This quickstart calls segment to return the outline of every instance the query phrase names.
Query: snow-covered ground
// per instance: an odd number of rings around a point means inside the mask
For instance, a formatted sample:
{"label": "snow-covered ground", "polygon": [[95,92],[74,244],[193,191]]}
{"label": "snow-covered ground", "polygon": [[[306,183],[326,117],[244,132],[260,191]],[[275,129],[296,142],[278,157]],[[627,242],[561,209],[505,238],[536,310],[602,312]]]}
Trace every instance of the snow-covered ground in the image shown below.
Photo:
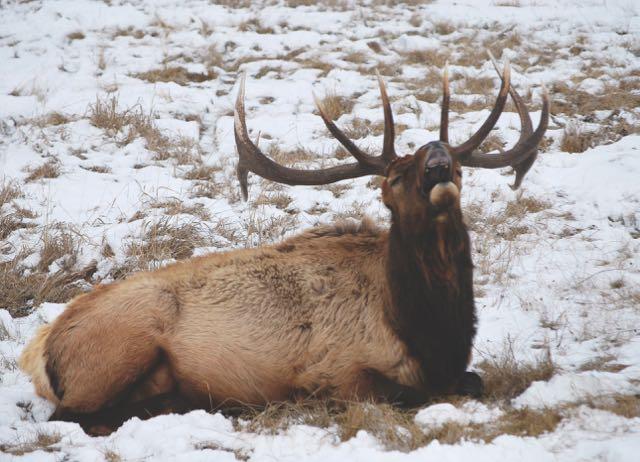
{"label": "snow-covered ground", "polygon": [[[636,460],[640,451],[640,189],[640,133],[640,50],[640,6],[631,0],[517,1],[469,0],[401,3],[377,1],[286,2],[200,1],[9,1],[0,2],[0,189],[6,193],[0,204],[0,278],[0,431],[0,459],[40,460],[515,460]],[[463,201],[473,235],[479,327],[473,367],[507,357],[527,366],[550,356],[556,368],[550,379],[536,381],[512,400],[433,405],[419,411],[414,419],[426,432],[453,421],[465,425],[489,425],[508,409],[557,410],[563,418],[551,431],[535,436],[504,434],[487,443],[470,437],[450,445],[435,440],[410,452],[389,451],[374,436],[363,431],[342,442],[334,429],[295,424],[275,434],[240,428],[224,416],[203,411],[130,421],[109,437],[90,438],[75,424],[46,422],[53,408],[35,395],[27,377],[15,365],[21,350],[37,327],[61,313],[65,296],[41,290],[35,303],[17,295],[7,273],[58,277],[96,265],[89,276],[72,278],[77,288],[193,254],[272,242],[320,222],[370,215],[382,223],[389,221],[374,181],[365,177],[328,187],[277,187],[250,175],[250,202],[241,201],[236,179],[232,108],[238,72],[247,71],[247,121],[254,137],[261,131],[260,146],[282,161],[310,168],[333,163],[336,146],[314,111],[312,94],[335,96],[348,108],[337,123],[356,132],[359,146],[380,149],[382,113],[374,73],[377,67],[387,82],[399,130],[397,152],[407,153],[438,136],[440,65],[449,60],[454,102],[451,125],[453,141],[460,141],[485,119],[499,83],[483,49],[513,62],[513,83],[531,104],[533,121],[537,124],[541,83],[551,89],[553,118],[545,147],[517,193],[508,188],[513,177],[501,171],[465,171]],[[518,117],[509,106],[495,132],[508,144],[518,139]],[[576,130],[595,145],[581,153],[563,153],[563,133]],[[614,407],[593,403],[629,399],[633,412],[616,412]],[[113,101],[115,119],[130,117],[130,126],[109,125],[108,111]]]}

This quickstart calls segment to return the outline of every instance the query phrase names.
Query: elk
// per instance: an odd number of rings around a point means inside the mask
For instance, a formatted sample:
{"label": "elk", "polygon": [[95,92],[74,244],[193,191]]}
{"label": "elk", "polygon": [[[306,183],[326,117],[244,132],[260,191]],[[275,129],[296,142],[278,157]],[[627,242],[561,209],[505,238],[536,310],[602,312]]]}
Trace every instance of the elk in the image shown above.
{"label": "elk", "polygon": [[[468,370],[476,326],[469,236],[462,219],[460,200],[462,166],[485,168],[515,167],[517,188],[532,164],[548,124],[549,101],[544,91],[539,125],[534,131],[528,110],[511,83],[508,62],[500,74],[501,86],[494,107],[478,131],[458,147],[448,144],[449,83],[444,71],[440,139],[426,144],[410,155],[399,156],[395,153],[393,116],[385,85],[377,75],[384,114],[383,148],[379,157],[363,152],[335,125],[318,102],[319,114],[330,133],[347,149],[356,162],[313,171],[284,167],[267,158],[249,138],[244,107],[245,77],[241,77],[235,109],[234,132],[239,159],[237,172],[244,198],[248,196],[247,178],[250,171],[266,179],[290,185],[319,185],[367,175],[383,175],[382,200],[391,213],[391,228],[380,229],[367,220],[358,225],[346,223],[316,227],[272,246],[210,254],[178,262],[154,271],[141,272],[74,298],[55,322],[42,327],[24,351],[19,364],[31,377],[37,393],[57,405],[51,419],[75,421],[92,434],[111,432],[130,416],[200,408],[257,405],[312,396],[342,399],[374,399],[414,407],[437,395],[456,393],[477,396],[483,391],[481,377]],[[521,135],[513,148],[497,154],[481,153],[477,149],[496,124],[510,93],[521,122]]]}

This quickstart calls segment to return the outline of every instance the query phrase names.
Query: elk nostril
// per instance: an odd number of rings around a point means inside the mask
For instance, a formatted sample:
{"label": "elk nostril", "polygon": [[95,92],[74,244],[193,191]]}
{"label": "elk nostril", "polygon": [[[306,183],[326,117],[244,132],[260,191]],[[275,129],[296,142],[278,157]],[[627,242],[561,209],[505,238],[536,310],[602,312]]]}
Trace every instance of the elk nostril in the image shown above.
{"label": "elk nostril", "polygon": [[425,168],[425,179],[430,183],[446,182],[451,180],[451,176],[450,167],[449,163],[442,163],[437,165],[431,166],[427,165]]}

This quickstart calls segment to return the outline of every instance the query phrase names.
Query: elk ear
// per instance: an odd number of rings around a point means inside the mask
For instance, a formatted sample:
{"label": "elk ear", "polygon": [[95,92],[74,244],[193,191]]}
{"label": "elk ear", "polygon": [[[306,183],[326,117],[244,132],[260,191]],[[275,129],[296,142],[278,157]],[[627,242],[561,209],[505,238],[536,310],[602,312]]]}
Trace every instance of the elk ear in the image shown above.
{"label": "elk ear", "polygon": [[387,208],[392,209],[392,202],[391,198],[392,194],[391,189],[388,182],[386,178],[385,178],[382,183],[382,199],[384,204]]}
{"label": "elk ear", "polygon": [[462,187],[462,178],[463,172],[462,167],[459,162],[455,161],[453,165],[454,172],[453,181],[456,186],[457,186],[459,191],[461,191]]}

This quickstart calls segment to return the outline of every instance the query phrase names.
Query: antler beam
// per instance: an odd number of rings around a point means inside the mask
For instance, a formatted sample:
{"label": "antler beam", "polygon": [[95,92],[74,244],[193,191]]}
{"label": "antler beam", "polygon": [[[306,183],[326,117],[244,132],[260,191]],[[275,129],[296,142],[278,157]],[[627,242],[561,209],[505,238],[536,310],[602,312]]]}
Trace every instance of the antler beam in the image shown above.
{"label": "antler beam", "polygon": [[[516,179],[511,188],[516,190],[520,185],[525,175],[535,161],[537,154],[537,148],[548,126],[549,114],[549,99],[547,89],[543,86],[541,118],[538,127],[533,131],[530,115],[521,97],[513,87],[506,85],[516,107],[522,127],[519,139],[513,149],[497,154],[490,154],[477,151],[459,153],[462,146],[476,144],[467,142],[457,148],[453,148],[452,152],[463,166],[485,168],[500,168],[512,166],[516,172]],[[509,79],[509,66],[505,63],[505,71],[501,76],[503,83],[500,94],[502,95],[505,89],[505,84]],[[472,138],[482,131],[494,114],[498,103],[497,101],[496,106],[485,123]],[[500,76],[498,64],[491,54],[489,55],[496,70]],[[495,122],[494,120],[489,129],[484,136],[488,135]],[[449,106],[443,102],[443,113]],[[500,116],[498,112],[496,119]],[[501,106],[504,107],[504,101]]]}
{"label": "antler beam", "polygon": [[356,160],[356,162],[323,169],[313,170],[296,169],[283,166],[266,157],[254,143],[250,140],[246,124],[244,101],[246,75],[243,75],[240,81],[234,116],[234,132],[239,159],[237,173],[244,200],[248,198],[248,172],[250,171],[266,179],[290,185],[318,185],[331,183],[345,179],[354,178],[369,175],[383,175],[389,163],[396,158],[394,147],[394,136],[393,119],[389,102],[383,80],[378,76],[383,103],[385,124],[383,150],[380,156],[372,156],[361,151],[331,120],[326,114],[320,103],[316,100],[320,115],[328,129]]}

